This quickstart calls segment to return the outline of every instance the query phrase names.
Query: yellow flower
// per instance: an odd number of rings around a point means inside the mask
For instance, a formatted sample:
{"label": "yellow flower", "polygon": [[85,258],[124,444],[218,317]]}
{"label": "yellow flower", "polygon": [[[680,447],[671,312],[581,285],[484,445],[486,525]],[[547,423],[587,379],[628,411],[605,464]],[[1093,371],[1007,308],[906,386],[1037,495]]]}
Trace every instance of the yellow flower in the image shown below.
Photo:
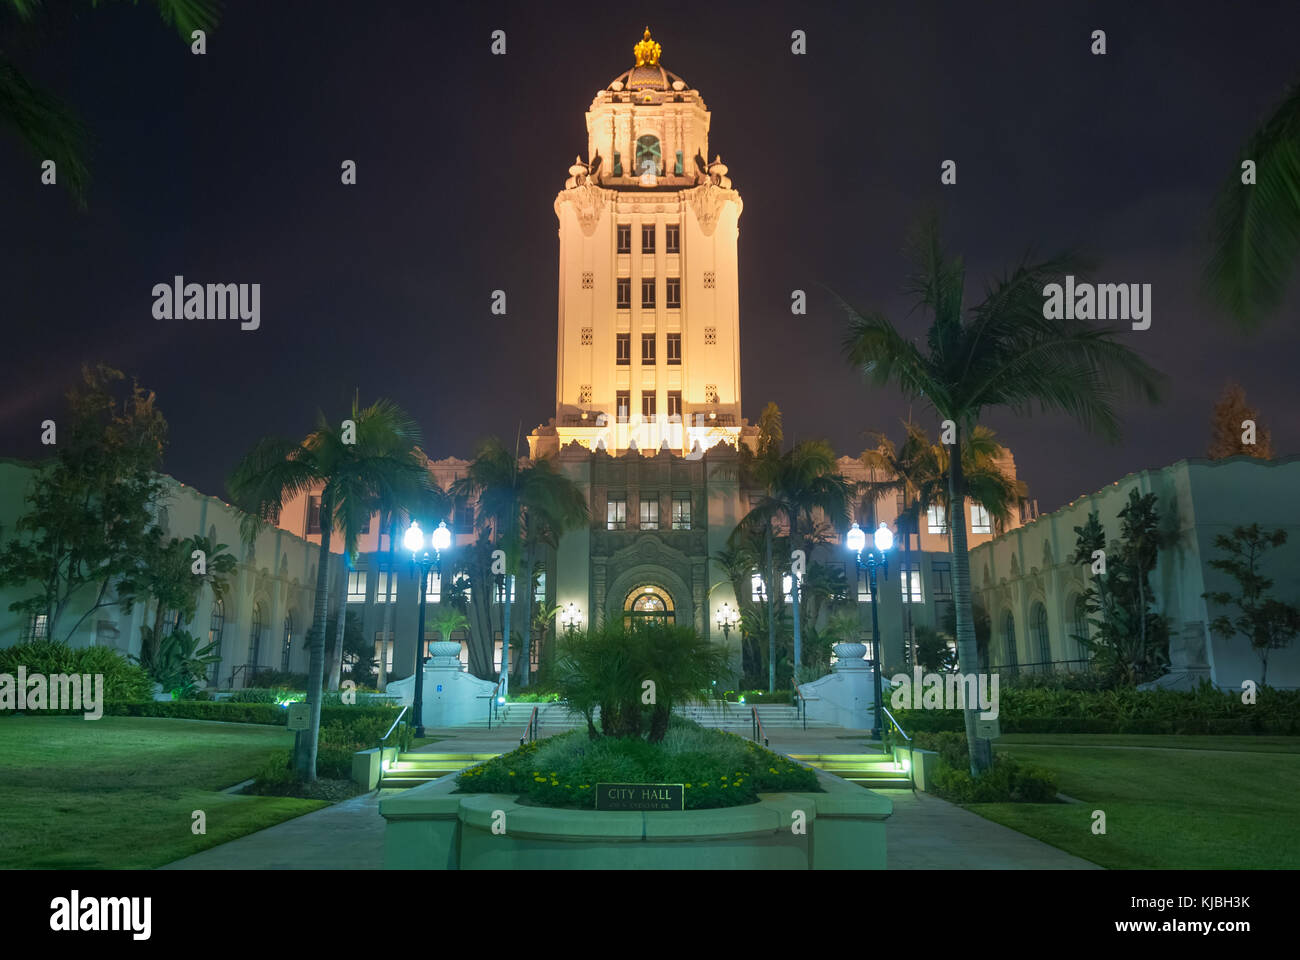
{"label": "yellow flower", "polygon": [[691,788],[693,784],[687,783],[683,786],[686,788]]}
{"label": "yellow flower", "polygon": [[512,777],[516,775],[515,771],[511,770],[508,775]]}

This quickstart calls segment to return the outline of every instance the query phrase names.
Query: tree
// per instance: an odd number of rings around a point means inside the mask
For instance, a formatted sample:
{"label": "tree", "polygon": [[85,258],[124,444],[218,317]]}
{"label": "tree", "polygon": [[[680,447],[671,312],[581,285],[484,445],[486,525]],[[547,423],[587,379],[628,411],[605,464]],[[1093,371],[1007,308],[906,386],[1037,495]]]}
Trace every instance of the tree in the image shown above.
{"label": "tree", "polygon": [[1278,107],[1251,136],[1219,192],[1214,209],[1214,246],[1206,275],[1210,294],[1245,329],[1257,329],[1266,314],[1279,307],[1300,256],[1300,83],[1286,91]]}
{"label": "tree", "polygon": [[928,673],[952,672],[957,666],[956,651],[950,643],[951,637],[941,633],[933,627],[924,624],[916,627],[916,649],[915,664]]}
{"label": "tree", "polygon": [[1161,539],[1155,494],[1143,495],[1133,489],[1126,506],[1118,513],[1121,523],[1121,538],[1105,548],[1105,533],[1095,511],[1084,526],[1076,528],[1076,549],[1072,562],[1100,568],[1082,596],[1092,630],[1077,639],[1092,652],[1097,669],[1112,683],[1130,685],[1155,679],[1166,671],[1168,662],[1168,619],[1152,611],[1153,600],[1148,579],[1156,565]]}
{"label": "tree", "polygon": [[209,586],[215,600],[223,599],[228,590],[229,580],[237,568],[236,558],[227,551],[227,545],[214,542],[202,535],[164,540],[161,528],[154,527],[147,536],[143,569],[134,578],[134,586],[143,598],[154,602],[154,617],[151,626],[142,626],[141,664],[153,674],[164,638],[165,616],[168,610],[177,612],[179,624],[194,618],[204,588]]}
{"label": "tree", "polygon": [[1212,591],[1202,595],[1220,606],[1236,606],[1237,616],[1220,615],[1211,622],[1210,629],[1218,635],[1227,638],[1239,634],[1247,638],[1260,658],[1262,669],[1260,685],[1266,686],[1269,651],[1286,647],[1300,632],[1300,607],[1265,595],[1274,585],[1273,579],[1264,576],[1260,570],[1268,550],[1284,546],[1288,538],[1285,528],[1264,533],[1256,523],[1246,527],[1236,526],[1230,535],[1217,534],[1213,545],[1227,556],[1209,560],[1209,565],[1237,580],[1238,592]]}
{"label": "tree", "polygon": [[[828,529],[846,529],[850,486],[836,471],[836,458],[829,444],[822,441],[804,441],[783,455],[774,449],[754,462],[753,475],[764,492],[742,521],[742,525],[763,531],[771,543],[775,527],[782,527],[791,551],[802,550],[807,556],[815,541],[825,541]],[[799,577],[790,565],[794,660],[795,668],[802,664],[800,598]],[[769,595],[776,585],[770,584]]]}
{"label": "tree", "polygon": [[158,472],[166,442],[167,425],[151,393],[134,381],[129,396],[115,396],[115,385],[124,380],[123,373],[103,365],[82,368],[82,381],[67,393],[67,415],[50,429],[57,429],[54,458],[37,465],[25,502],[30,508],[16,523],[15,536],[0,549],[0,586],[22,587],[28,594],[8,607],[27,616],[45,616],[46,636],[58,640],[70,607],[92,595],[89,607],[62,635],[65,643],[89,615],[103,607],[119,605],[128,613],[132,611],[148,547],[156,532],[155,519],[166,489]]}
{"label": "tree", "polygon": [[310,726],[295,739],[294,768],[303,779],[315,780],[322,689],[325,677],[325,627],[328,615],[329,575],[333,531],[342,532],[345,552],[355,558],[362,524],[369,518],[376,501],[431,484],[430,476],[416,455],[421,433],[413,419],[392,401],[380,400],[362,410],[354,399],[349,418],[331,422],[320,412],[315,429],[300,441],[271,435],[260,440],[235,468],[228,482],[232,503],[244,511],[243,534],[249,541],[278,511],[283,500],[320,491],[321,540],[315,592],[315,606],[309,641],[309,672],[307,696],[311,715]]}
{"label": "tree", "polygon": [[[523,465],[494,436],[482,441],[466,475],[453,483],[452,494],[477,500],[478,541],[466,571],[470,578],[477,644],[471,644],[470,668],[479,677],[491,676],[493,649],[490,603],[498,583],[493,570],[492,553],[500,549],[505,556],[501,581],[503,640],[502,673],[504,677],[507,660],[505,646],[510,634],[510,616],[515,578],[523,567],[528,587],[522,623],[531,625],[533,576],[547,547],[555,548],[562,533],[589,523],[590,515],[583,492],[545,459]],[[528,683],[529,637],[524,640],[520,671],[523,685]]]}
{"label": "tree", "polygon": [[[0,125],[7,126],[14,132],[38,161],[54,160],[60,184],[66,184],[79,207],[85,208],[85,193],[89,176],[86,164],[88,132],[75,112],[55,96],[30,83],[11,61],[0,53]],[[164,22],[175,27],[184,43],[192,42],[192,31],[198,29],[210,32],[217,24],[220,5],[216,0],[153,0]],[[0,5],[14,14],[21,28],[29,28],[41,6],[40,0],[0,0]],[[90,0],[90,6],[98,6],[98,0]]]}
{"label": "tree", "polygon": [[[1258,413],[1256,409],[1247,405],[1244,388],[1229,380],[1214,409],[1211,422],[1211,441],[1207,453],[1208,459],[1217,460],[1238,455],[1244,455],[1266,460],[1272,459],[1274,455],[1270,432],[1258,423]],[[1249,444],[1243,439],[1247,431],[1247,420],[1255,442]]]}
{"label": "tree", "polygon": [[[1119,330],[1094,329],[1082,320],[1044,316],[1044,291],[1049,284],[1084,272],[1073,258],[1064,255],[1038,264],[1024,263],[990,285],[984,299],[964,317],[964,266],[960,258],[949,258],[942,249],[937,222],[930,220],[914,235],[910,251],[917,266],[907,289],[934,318],[926,337],[925,353],[880,313],[862,314],[839,298],[851,321],[843,346],[846,359],[877,386],[895,382],[909,399],[925,398],[942,421],[949,421],[957,448],[972,433],[983,411],[1004,407],[1023,415],[1035,408],[1067,414],[1110,439],[1119,437],[1116,390],[1127,390],[1154,402],[1159,396],[1159,377],[1149,365],[1117,339]],[[960,457],[951,458],[948,472],[957,641],[962,671],[971,673],[977,657],[971,610],[972,603],[964,499],[969,493]],[[991,764],[991,743],[976,736],[977,707],[964,711],[972,774],[979,775]]]}

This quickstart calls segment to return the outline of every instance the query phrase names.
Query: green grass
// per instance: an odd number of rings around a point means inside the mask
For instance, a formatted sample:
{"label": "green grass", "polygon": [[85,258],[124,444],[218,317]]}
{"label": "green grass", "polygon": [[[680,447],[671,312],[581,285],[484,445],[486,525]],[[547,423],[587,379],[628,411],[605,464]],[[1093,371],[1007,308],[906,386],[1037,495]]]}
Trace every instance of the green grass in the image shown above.
{"label": "green grass", "polygon": [[[0,719],[0,868],[85,869],[155,867],[323,807],[321,801],[223,794],[219,791],[251,777],[270,756],[291,746],[293,737],[284,727],[182,720],[106,716],[96,721],[61,716],[23,717]],[[206,814],[206,835],[192,834],[192,813],[200,809]]]}
{"label": "green grass", "polygon": [[[1061,793],[1083,802],[1076,804],[971,804],[971,811],[1110,869],[1203,869],[1300,868],[1300,737],[1036,735],[1002,737],[997,750],[1056,773]],[[1093,810],[1106,813],[1106,834],[1092,834]]]}

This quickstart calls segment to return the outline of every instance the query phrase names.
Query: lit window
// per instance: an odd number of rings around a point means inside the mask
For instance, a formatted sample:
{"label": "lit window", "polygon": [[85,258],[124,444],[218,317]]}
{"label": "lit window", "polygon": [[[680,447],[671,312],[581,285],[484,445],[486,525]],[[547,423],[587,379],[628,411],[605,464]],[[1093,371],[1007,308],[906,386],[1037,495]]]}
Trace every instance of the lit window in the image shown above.
{"label": "lit window", "polygon": [[546,573],[543,569],[537,575],[535,579],[534,594],[534,600],[537,604],[545,602],[546,596]]}
{"label": "lit window", "polygon": [[347,602],[351,603],[358,602],[366,602],[366,571],[349,571],[348,576]]}
{"label": "lit window", "polygon": [[918,562],[913,562],[905,569],[900,569],[900,585],[903,603],[923,603],[921,580]]}
{"label": "lit window", "polygon": [[308,501],[306,531],[308,535],[321,534],[321,498],[318,496],[309,496]]}
{"label": "lit window", "polygon": [[930,505],[927,512],[928,518],[928,532],[932,534],[943,534],[947,532],[945,516],[943,507],[939,505]]}
{"label": "lit window", "polygon": [[31,614],[28,619],[26,639],[31,640],[48,639],[48,616],[45,614]]}
{"label": "lit window", "polygon": [[784,574],[782,578],[782,583],[783,597],[786,602],[792,602],[792,595],[791,591],[792,585],[792,580],[790,574]]}
{"label": "lit window", "polygon": [[659,525],[659,505],[657,497],[652,494],[645,494],[640,501],[640,528],[644,530],[657,530]]}
{"label": "lit window", "polygon": [[989,513],[985,507],[976,503],[972,503],[971,508],[971,529],[973,534],[992,534],[992,527]]}
{"label": "lit window", "polygon": [[630,418],[630,391],[618,391],[616,395],[616,414],[618,423],[628,423]]}
{"label": "lit window", "polygon": [[441,602],[441,582],[440,575],[432,569],[428,571],[426,582],[426,593],[425,595],[426,603],[437,603]]}
{"label": "lit window", "polygon": [[626,530],[626,498],[610,498],[607,503],[607,530]]}
{"label": "lit window", "polygon": [[376,573],[376,588],[375,603],[384,603],[389,602],[394,599],[395,586],[394,579],[389,571],[381,570]]}
{"label": "lit window", "polygon": [[689,494],[675,494],[672,503],[672,530],[688,530],[692,528],[692,502]]}
{"label": "lit window", "polygon": [[761,574],[754,572],[751,576],[751,600],[757,602],[766,599],[765,585]]}
{"label": "lit window", "polygon": [[867,571],[859,567],[856,561],[851,561],[846,564],[846,578],[848,582],[853,582],[856,578],[858,600],[862,602],[869,602],[871,598],[869,579]]}
{"label": "lit window", "polygon": [[934,597],[938,599],[951,599],[952,595],[951,567],[949,562],[945,561],[941,562],[937,561],[932,563],[932,582]]}
{"label": "lit window", "polygon": [[394,642],[392,634],[376,633],[375,638],[375,660],[384,663],[386,673],[391,674],[393,667]]}

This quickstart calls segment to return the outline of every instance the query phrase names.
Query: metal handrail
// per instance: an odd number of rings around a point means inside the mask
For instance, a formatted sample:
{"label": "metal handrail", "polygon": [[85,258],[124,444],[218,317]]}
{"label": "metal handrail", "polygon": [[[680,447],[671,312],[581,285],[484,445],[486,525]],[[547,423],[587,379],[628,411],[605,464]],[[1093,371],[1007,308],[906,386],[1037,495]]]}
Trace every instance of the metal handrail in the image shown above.
{"label": "metal handrail", "polygon": [[523,746],[526,742],[535,742],[537,737],[539,706],[535,704],[532,709],[528,723],[525,729],[524,735],[520,737],[520,745]]}
{"label": "metal handrail", "polygon": [[893,726],[902,736],[907,743],[908,754],[909,754],[907,775],[910,783],[914,792],[916,788],[915,781],[914,747],[912,743],[912,739],[903,729],[886,706],[882,702],[881,710]]}
{"label": "metal handrail", "polygon": [[764,746],[768,746],[769,742],[760,717],[757,711],[757,705],[751,705],[752,731],[752,738],[756,741],[761,737]]}
{"label": "metal handrail", "polygon": [[380,740],[380,744],[382,747],[383,742],[387,740],[401,721],[405,714],[410,708],[409,704],[408,706],[403,706],[398,716],[388,731]]}
{"label": "metal handrail", "polygon": [[887,707],[885,707],[882,702],[881,709],[884,714],[898,731],[909,743],[912,739],[902,728]]}

